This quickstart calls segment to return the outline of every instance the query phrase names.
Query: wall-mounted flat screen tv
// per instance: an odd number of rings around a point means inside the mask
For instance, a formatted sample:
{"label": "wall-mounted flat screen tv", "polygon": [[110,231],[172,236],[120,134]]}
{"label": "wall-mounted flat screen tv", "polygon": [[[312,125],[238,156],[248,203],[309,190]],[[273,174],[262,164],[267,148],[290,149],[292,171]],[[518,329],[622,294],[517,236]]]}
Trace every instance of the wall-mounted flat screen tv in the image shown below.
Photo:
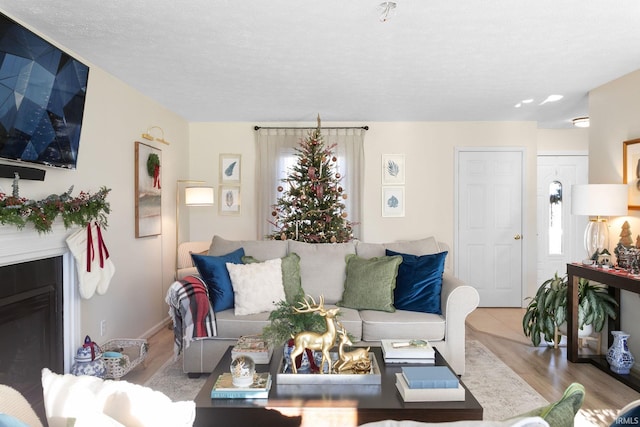
{"label": "wall-mounted flat screen tv", "polygon": [[76,169],[89,68],[85,65],[4,15],[0,14],[0,158],[36,163],[44,165],[72,169]]}

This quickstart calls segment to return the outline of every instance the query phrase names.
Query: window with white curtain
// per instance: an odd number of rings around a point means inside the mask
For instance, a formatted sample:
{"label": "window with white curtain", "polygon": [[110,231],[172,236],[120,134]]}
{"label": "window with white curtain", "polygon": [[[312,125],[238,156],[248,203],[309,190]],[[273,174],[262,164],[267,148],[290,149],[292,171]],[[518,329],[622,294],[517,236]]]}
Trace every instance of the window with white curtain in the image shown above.
{"label": "window with white curtain", "polygon": [[[285,186],[282,180],[288,176],[292,167],[297,161],[297,153],[295,149],[301,141],[308,137],[313,128],[261,128],[257,130],[258,158],[257,164],[258,214],[258,228],[259,238],[263,238],[277,230],[269,222],[272,218],[273,206],[280,194],[277,190],[278,186]],[[363,145],[365,130],[361,128],[322,128],[321,131],[326,148],[336,144],[332,151],[337,158],[335,171],[341,175],[340,182],[348,197],[345,202],[348,219],[357,224],[354,228],[354,236],[358,238],[362,231],[361,216],[361,197],[363,185],[364,149]]]}

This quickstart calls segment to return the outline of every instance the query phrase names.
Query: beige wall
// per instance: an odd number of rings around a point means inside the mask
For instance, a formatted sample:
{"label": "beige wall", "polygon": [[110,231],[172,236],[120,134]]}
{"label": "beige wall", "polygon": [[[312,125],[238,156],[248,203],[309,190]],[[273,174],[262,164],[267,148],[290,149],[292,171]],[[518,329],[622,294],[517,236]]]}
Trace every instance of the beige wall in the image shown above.
{"label": "beige wall", "polygon": [[[640,137],[640,72],[636,71],[595,89],[590,93],[589,114],[591,118],[590,136],[590,161],[589,166],[591,183],[622,183],[622,163],[623,141]],[[629,343],[631,351],[637,358],[640,354],[640,297],[636,294],[623,291],[621,298],[621,322],[623,330],[632,334]],[[622,223],[626,220],[629,222],[633,236],[640,234],[640,211],[629,211],[628,216],[614,219],[610,222],[610,239],[612,244],[617,243]]]}
{"label": "beige wall", "polygon": [[587,153],[589,148],[589,129],[583,129],[576,128],[572,129],[538,129],[537,134],[537,150],[539,154],[542,153],[558,152],[569,153],[575,152],[582,153]]}
{"label": "beige wall", "polygon": [[[81,304],[81,336],[75,338],[80,345],[86,333],[99,343],[117,337],[137,337],[147,334],[167,318],[167,308],[164,299],[165,290],[170,285],[173,275],[174,255],[174,240],[175,181],[177,176],[188,167],[188,123],[183,119],[72,52],[68,52],[90,66],[89,79],[77,169],[73,171],[47,168],[45,182],[20,181],[20,195],[32,199],[41,199],[52,193],[61,194],[74,185],[74,196],[83,190],[93,192],[105,185],[112,190],[108,197],[111,207],[105,239],[116,269],[108,292],[102,296],[97,295]],[[163,236],[135,239],[134,216],[134,143],[147,128],[154,125],[161,126],[170,145],[146,142],[162,150],[163,220]],[[0,186],[6,191],[11,191],[11,180],[0,178]],[[107,319],[107,334],[101,337],[99,325],[102,319]]]}
{"label": "beige wall", "polygon": [[[425,237],[432,235],[454,247],[454,155],[456,147],[524,147],[526,159],[525,170],[525,228],[522,235],[534,237],[525,241],[524,273],[526,287],[525,294],[531,294],[537,288],[535,273],[535,178],[538,131],[534,122],[398,122],[328,123],[323,126],[369,126],[365,139],[365,180],[363,217],[358,219],[361,224],[360,239],[369,242],[381,242]],[[238,153],[242,155],[242,213],[239,217],[221,216],[216,208],[191,208],[188,214],[190,218],[190,236],[192,240],[209,240],[215,233],[230,239],[257,239],[257,220],[266,221],[268,218],[256,219],[255,150],[256,138],[253,128],[257,123],[190,123],[190,179],[202,179],[214,185],[218,195],[218,157],[220,153]],[[381,155],[402,152],[406,157],[406,215],[402,218],[382,218],[381,213]],[[315,125],[311,123],[271,123],[267,125]]]}

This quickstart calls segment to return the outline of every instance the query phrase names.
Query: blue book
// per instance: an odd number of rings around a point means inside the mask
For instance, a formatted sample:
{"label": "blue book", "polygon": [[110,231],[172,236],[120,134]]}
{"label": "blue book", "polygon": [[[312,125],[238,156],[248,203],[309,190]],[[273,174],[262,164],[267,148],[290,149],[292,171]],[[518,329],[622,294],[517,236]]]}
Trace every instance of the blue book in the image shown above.
{"label": "blue book", "polygon": [[220,391],[212,390],[211,395],[211,399],[267,399],[268,397],[269,391]]}
{"label": "blue book", "polygon": [[459,378],[446,366],[419,366],[415,367],[402,367],[402,374],[410,388],[457,388],[459,385]]}

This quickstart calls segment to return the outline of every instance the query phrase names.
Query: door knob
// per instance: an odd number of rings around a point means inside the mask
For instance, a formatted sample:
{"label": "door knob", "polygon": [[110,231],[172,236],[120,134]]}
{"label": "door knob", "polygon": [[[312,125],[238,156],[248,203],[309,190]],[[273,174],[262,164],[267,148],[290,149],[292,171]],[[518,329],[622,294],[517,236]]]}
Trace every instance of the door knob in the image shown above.
{"label": "door knob", "polygon": [[519,240],[523,237],[519,234],[516,234],[514,237],[514,240]]}

